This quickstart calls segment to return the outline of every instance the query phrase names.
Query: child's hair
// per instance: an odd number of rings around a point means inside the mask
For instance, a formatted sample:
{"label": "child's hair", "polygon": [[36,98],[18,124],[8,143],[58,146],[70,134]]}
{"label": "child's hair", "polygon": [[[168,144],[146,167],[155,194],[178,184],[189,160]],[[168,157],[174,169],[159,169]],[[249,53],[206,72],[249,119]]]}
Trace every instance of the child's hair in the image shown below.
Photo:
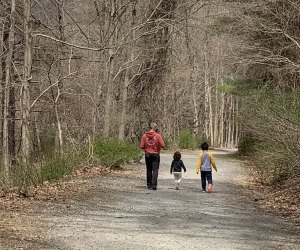
{"label": "child's hair", "polygon": [[176,160],[180,160],[181,158],[181,153],[177,151],[176,151],[173,156],[173,159]]}
{"label": "child's hair", "polygon": [[202,150],[208,150],[209,148],[209,146],[207,142],[203,142],[205,143],[202,143],[200,147],[201,147]]}

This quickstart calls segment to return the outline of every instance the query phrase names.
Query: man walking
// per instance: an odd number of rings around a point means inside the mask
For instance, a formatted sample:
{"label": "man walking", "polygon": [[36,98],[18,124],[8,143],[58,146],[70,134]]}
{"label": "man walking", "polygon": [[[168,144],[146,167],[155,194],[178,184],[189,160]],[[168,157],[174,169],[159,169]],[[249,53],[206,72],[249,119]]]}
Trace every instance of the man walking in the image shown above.
{"label": "man walking", "polygon": [[156,123],[152,122],[150,125],[150,131],[146,132],[142,137],[140,145],[140,148],[144,150],[145,154],[146,169],[147,175],[147,185],[148,189],[151,189],[156,190],[157,188],[157,183],[158,173],[160,161],[160,150],[165,147],[165,144],[161,136],[158,132],[158,127]]}

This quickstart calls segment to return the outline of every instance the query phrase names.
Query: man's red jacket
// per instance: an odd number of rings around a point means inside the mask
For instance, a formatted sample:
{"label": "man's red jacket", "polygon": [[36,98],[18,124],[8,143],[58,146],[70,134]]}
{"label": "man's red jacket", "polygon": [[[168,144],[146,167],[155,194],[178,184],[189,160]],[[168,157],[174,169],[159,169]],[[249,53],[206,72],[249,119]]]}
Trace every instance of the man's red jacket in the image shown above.
{"label": "man's red jacket", "polygon": [[163,140],[161,135],[154,130],[151,130],[149,131],[143,135],[141,140],[140,147],[142,149],[146,152],[144,153],[153,154],[159,154],[161,149],[165,147],[165,144]]}

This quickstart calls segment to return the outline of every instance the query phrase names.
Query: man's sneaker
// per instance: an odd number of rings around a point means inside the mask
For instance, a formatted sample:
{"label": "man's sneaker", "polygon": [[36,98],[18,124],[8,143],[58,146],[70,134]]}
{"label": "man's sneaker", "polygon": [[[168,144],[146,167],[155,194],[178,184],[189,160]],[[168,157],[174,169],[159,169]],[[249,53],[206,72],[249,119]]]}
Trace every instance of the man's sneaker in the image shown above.
{"label": "man's sneaker", "polygon": [[152,186],[147,186],[148,189],[152,189]]}
{"label": "man's sneaker", "polygon": [[212,184],[209,184],[208,187],[208,192],[211,193],[212,193]]}
{"label": "man's sneaker", "polygon": [[203,193],[206,193],[206,190],[202,190]]}
{"label": "man's sneaker", "polygon": [[158,187],[154,186],[153,185],[152,190],[157,190],[157,188]]}

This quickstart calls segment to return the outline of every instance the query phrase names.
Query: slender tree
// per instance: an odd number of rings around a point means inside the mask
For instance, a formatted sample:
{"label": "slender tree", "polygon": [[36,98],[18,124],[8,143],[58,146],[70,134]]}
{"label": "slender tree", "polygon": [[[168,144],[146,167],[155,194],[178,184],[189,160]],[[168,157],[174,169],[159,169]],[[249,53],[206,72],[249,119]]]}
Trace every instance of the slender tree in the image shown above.
{"label": "slender tree", "polygon": [[3,121],[2,130],[3,128],[2,134],[3,138],[2,139],[3,146],[2,147],[3,151],[2,155],[3,159],[3,164],[5,172],[6,179],[8,180],[10,171],[11,159],[9,152],[9,101],[12,75],[13,73],[13,55],[15,39],[15,26],[16,8],[16,4],[15,0],[11,0],[10,24],[8,40],[8,46],[6,59],[5,64],[5,83],[3,89]]}

